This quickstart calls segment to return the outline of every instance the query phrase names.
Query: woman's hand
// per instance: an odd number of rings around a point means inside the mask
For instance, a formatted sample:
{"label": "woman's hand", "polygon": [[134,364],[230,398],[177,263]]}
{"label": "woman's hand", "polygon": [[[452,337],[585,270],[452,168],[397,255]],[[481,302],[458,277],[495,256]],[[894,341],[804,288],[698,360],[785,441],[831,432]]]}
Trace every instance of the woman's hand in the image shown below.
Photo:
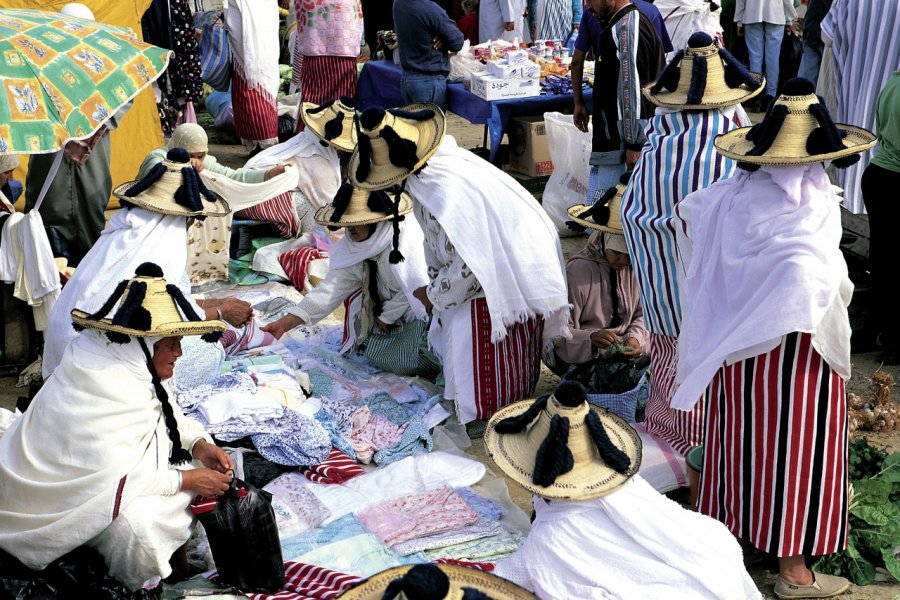
{"label": "woman's hand", "polygon": [[425,308],[427,314],[432,315],[433,305],[427,295],[427,286],[423,286],[418,288],[413,292],[413,296],[421,302]]}
{"label": "woman's hand", "polygon": [[232,477],[230,474],[226,474],[207,468],[195,468],[181,471],[182,477],[182,490],[190,491],[206,498],[213,498],[222,496],[228,490]]}
{"label": "woman's hand", "polygon": [[619,336],[610,330],[598,330],[591,333],[590,338],[592,346],[594,349],[604,350],[612,346],[615,342],[619,340]]}
{"label": "woman's hand", "polygon": [[286,168],[286,165],[282,163],[277,165],[266,171],[265,175],[264,180],[267,181],[284,173]]}
{"label": "woman's hand", "polygon": [[390,332],[390,325],[383,322],[380,318],[376,317],[375,320],[375,325],[381,332],[386,334]]}
{"label": "woman's hand", "polygon": [[203,439],[199,439],[194,445],[192,452],[193,457],[198,460],[207,468],[223,473],[234,469],[234,464],[232,459],[226,452],[216,445],[210,443]]}
{"label": "woman's hand", "polygon": [[634,338],[627,338],[624,343],[625,348],[622,352],[623,355],[634,359],[638,357],[642,354],[642,348],[640,343]]}
{"label": "woman's hand", "polygon": [[236,327],[240,327],[245,325],[249,322],[253,315],[252,307],[248,302],[235,298],[224,298],[214,306],[221,311],[222,319]]}
{"label": "woman's hand", "polygon": [[286,332],[296,327],[305,323],[301,318],[294,315],[290,314],[284,316],[279,319],[260,328],[262,331],[267,332],[274,336],[276,339],[280,339]]}

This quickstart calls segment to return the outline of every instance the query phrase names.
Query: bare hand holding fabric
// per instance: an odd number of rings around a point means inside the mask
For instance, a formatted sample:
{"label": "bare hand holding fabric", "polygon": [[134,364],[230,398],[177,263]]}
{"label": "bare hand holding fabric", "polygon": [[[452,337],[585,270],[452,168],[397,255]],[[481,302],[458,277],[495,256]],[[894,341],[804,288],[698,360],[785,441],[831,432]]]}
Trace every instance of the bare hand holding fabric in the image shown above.
{"label": "bare hand holding fabric", "polygon": [[217,445],[210,443],[203,439],[199,439],[195,444],[192,451],[193,457],[198,460],[206,467],[222,473],[226,473],[230,470],[233,471],[234,467],[233,461],[229,455]]}
{"label": "bare hand holding fabric", "polygon": [[600,350],[604,350],[610,347],[620,339],[612,330],[597,330],[590,335],[591,342],[593,347]]}
{"label": "bare hand holding fabric", "polygon": [[305,324],[305,321],[296,315],[288,314],[273,322],[261,327],[260,329],[273,335],[276,339],[280,339],[286,332],[300,325]]}
{"label": "bare hand holding fabric", "polygon": [[418,288],[413,292],[413,296],[421,302],[425,308],[427,314],[432,315],[433,305],[427,295],[427,286],[423,286]]}
{"label": "bare hand holding fabric", "polygon": [[190,491],[207,498],[212,498],[221,496],[228,490],[230,482],[233,477],[229,474],[221,473],[212,469],[206,468],[197,468],[182,471],[182,489],[186,491]]}

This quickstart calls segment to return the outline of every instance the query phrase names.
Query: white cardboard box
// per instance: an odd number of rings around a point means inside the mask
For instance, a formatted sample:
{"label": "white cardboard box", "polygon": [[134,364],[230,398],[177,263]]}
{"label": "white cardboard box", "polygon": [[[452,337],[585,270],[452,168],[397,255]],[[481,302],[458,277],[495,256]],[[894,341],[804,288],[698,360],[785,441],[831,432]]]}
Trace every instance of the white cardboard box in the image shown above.
{"label": "white cardboard box", "polygon": [[540,80],[536,78],[515,78],[503,79],[489,75],[473,74],[472,79],[471,91],[477,96],[487,100],[496,100],[500,99],[537,96],[540,92]]}

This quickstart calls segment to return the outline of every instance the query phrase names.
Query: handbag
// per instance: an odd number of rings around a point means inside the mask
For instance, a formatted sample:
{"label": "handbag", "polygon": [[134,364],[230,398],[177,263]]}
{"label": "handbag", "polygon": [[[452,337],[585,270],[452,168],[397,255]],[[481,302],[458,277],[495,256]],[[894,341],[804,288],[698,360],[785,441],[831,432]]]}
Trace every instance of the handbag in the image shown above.
{"label": "handbag", "polygon": [[205,529],[214,561],[222,582],[229,584],[245,592],[272,593],[282,588],[285,582],[285,572],[275,515],[271,505],[271,494],[234,477],[229,488],[220,498],[204,499],[199,497],[191,504],[191,509]]}
{"label": "handbag", "polygon": [[195,21],[197,28],[201,30],[200,45],[200,62],[202,79],[214,89],[224,92],[229,90],[231,78],[231,53],[221,12],[214,11],[208,11],[196,14]]}

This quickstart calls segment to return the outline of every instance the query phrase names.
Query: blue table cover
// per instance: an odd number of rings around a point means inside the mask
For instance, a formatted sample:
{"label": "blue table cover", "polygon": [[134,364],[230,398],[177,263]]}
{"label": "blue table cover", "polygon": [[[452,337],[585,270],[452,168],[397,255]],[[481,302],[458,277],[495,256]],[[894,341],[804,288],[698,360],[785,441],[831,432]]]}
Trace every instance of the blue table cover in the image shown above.
{"label": "blue table cover", "polygon": [[[534,116],[553,111],[571,112],[574,107],[574,99],[572,93],[488,101],[476,96],[461,83],[450,83],[448,87],[448,110],[475,124],[487,124],[490,142],[490,162],[494,161],[509,119],[513,116]],[[367,61],[359,76],[357,92],[357,105],[360,111],[372,107],[393,108],[404,104],[400,90],[401,69],[393,61]],[[584,89],[584,99],[589,111],[592,106],[592,90]]]}

